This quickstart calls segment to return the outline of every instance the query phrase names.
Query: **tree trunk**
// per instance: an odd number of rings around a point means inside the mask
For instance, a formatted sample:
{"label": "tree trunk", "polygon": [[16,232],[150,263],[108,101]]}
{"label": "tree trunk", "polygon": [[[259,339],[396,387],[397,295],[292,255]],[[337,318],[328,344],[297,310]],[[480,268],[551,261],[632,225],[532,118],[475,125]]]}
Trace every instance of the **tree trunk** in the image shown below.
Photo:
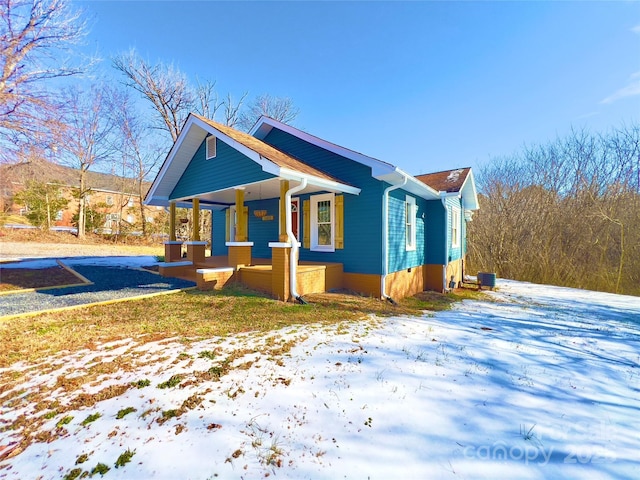
{"label": "tree trunk", "polygon": [[85,172],[84,168],[80,168],[80,182],[79,205],[78,220],[77,231],[77,238],[81,239],[85,238],[85,226],[86,222],[85,215],[86,200],[85,183]]}

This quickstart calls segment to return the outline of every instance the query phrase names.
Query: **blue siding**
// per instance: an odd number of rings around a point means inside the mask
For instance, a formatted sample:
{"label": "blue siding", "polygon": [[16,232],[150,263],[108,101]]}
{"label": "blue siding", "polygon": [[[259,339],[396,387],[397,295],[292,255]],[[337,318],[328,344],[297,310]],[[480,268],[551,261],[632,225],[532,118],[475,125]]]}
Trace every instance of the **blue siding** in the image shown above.
{"label": "blue siding", "polygon": [[425,221],[426,225],[425,238],[425,264],[437,264],[442,265],[446,264],[448,235],[447,230],[447,213],[440,200],[434,200],[425,202]]}
{"label": "blue siding", "polygon": [[205,139],[195,154],[171,194],[170,199],[189,197],[238,185],[274,178],[274,175],[263,172],[259,165],[241,153],[237,151],[218,139],[216,157],[206,161]]}
{"label": "blue siding", "polygon": [[226,234],[226,210],[216,210],[212,212],[212,255],[217,256],[228,255],[228,250],[225,244]]}
{"label": "blue siding", "polygon": [[[248,208],[248,240],[255,243],[252,249],[252,258],[271,258],[271,248],[267,247],[269,242],[277,242],[279,237],[278,230],[278,219],[279,199],[270,199],[244,203]],[[225,244],[226,242],[226,213],[227,209],[219,211],[214,211],[212,217],[212,255],[228,255],[228,249]],[[273,215],[275,219],[268,221],[264,221],[252,214],[256,210],[267,210],[268,215]]]}
{"label": "blue siding", "polygon": [[[279,199],[270,199],[268,200],[250,202],[246,203],[249,212],[248,223],[248,240],[254,242],[252,250],[252,258],[265,258],[270,259],[272,255],[271,248],[267,247],[269,242],[277,242],[279,238]],[[253,214],[254,210],[266,210],[268,215],[274,217],[274,220],[264,221]]]}
{"label": "blue siding", "polygon": [[[389,205],[388,243],[389,251],[389,272],[402,270],[418,266],[423,264],[425,260],[425,211],[426,201],[400,189],[390,192]],[[416,201],[416,249],[411,251],[406,251],[406,236],[405,205],[407,195],[413,197]]]}
{"label": "blue siding", "polygon": [[[382,223],[382,194],[385,184],[371,177],[371,169],[368,167],[323,149],[280,130],[273,129],[263,141],[319,169],[328,173],[346,183],[362,189],[360,195],[344,194],[344,248],[333,252],[314,252],[304,248],[300,249],[300,260],[338,262],[343,264],[345,272],[376,274],[382,274],[382,241],[381,237]],[[309,195],[301,195],[300,201],[309,200]],[[304,223],[301,204],[301,230]]]}

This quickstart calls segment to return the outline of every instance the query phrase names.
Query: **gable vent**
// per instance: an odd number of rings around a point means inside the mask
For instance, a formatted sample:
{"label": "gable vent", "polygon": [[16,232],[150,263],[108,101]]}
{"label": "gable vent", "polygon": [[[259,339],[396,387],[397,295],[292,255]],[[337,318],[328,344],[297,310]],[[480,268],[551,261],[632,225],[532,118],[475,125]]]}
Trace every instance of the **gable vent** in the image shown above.
{"label": "gable vent", "polygon": [[206,140],[206,160],[217,157],[216,156],[216,137],[214,136],[209,136]]}

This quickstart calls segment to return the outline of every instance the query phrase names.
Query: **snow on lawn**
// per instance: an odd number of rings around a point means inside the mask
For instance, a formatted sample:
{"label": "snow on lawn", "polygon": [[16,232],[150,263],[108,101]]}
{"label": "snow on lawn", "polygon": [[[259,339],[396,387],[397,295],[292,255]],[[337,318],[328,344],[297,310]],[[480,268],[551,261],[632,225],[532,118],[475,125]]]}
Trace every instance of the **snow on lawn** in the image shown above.
{"label": "snow on lawn", "polygon": [[[479,478],[493,479],[604,478],[638,478],[640,459],[640,298],[499,280],[499,291],[490,294],[496,302],[463,301],[450,311],[422,317],[381,319],[330,326],[290,327],[268,334],[246,334],[185,344],[178,339],[160,342],[124,341],[81,352],[61,354],[40,365],[13,364],[15,384],[0,390],[0,420],[6,427],[21,418],[26,420],[0,433],[0,479],[72,478],[85,472],[103,472],[106,479],[145,479],[279,478],[348,479]],[[20,444],[25,428],[41,441]]]}

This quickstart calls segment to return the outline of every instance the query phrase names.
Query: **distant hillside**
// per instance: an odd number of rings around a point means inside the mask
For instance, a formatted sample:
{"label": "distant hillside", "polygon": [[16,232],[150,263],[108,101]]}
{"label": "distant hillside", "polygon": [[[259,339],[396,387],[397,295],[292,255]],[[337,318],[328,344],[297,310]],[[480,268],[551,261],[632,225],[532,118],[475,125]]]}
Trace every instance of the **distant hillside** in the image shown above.
{"label": "distant hillside", "polygon": [[[4,186],[11,184],[19,184],[23,185],[29,181],[33,180],[59,184],[70,187],[78,188],[80,175],[79,170],[43,160],[0,165],[0,183]],[[87,184],[89,188],[114,192],[129,193],[135,193],[135,179],[97,172],[87,171]],[[144,186],[144,194],[148,190],[151,184],[145,181]]]}

